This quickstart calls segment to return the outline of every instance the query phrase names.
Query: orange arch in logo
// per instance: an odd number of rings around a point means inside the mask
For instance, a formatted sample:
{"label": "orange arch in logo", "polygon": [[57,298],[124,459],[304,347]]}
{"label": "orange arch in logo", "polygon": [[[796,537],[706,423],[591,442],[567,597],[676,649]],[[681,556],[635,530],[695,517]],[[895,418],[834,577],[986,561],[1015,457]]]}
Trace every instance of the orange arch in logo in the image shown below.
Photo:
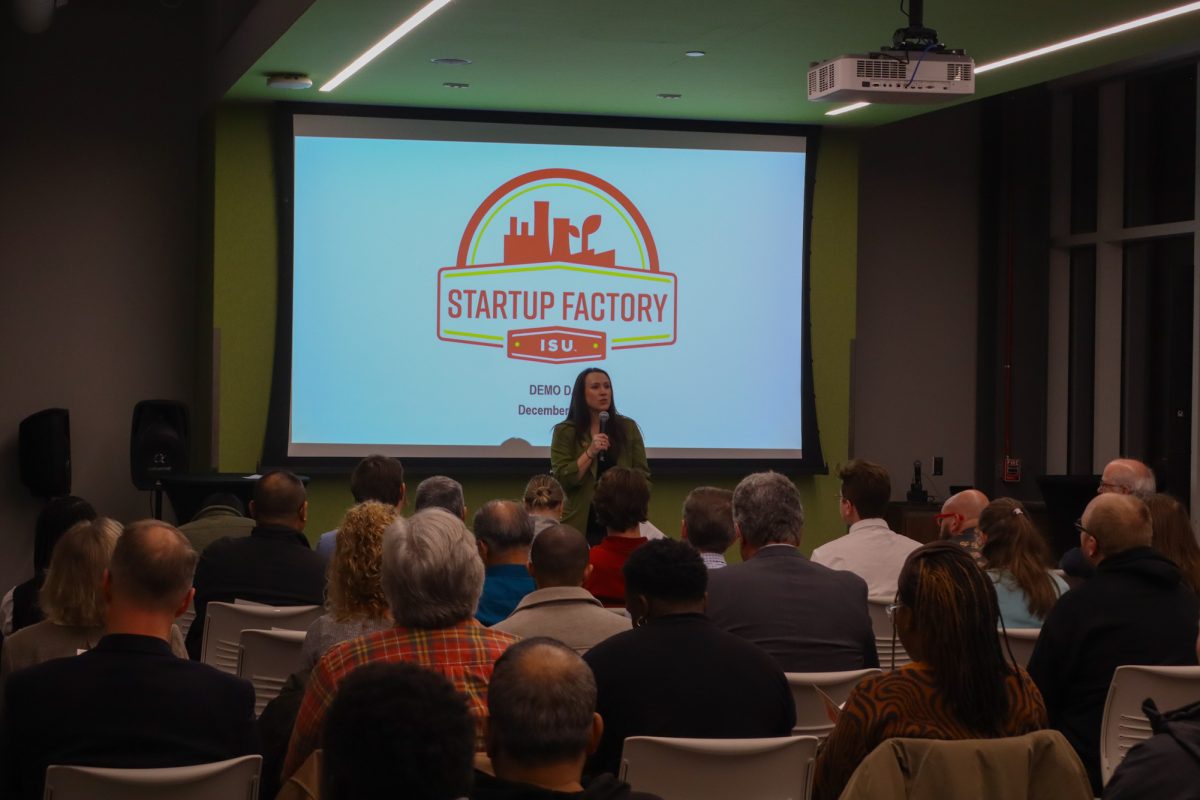
{"label": "orange arch in logo", "polygon": [[467,266],[471,242],[486,213],[507,194],[524,185],[546,179],[568,179],[591,185],[607,194],[619,203],[629,214],[641,235],[646,247],[649,272],[659,272],[660,268],[656,246],[652,235],[642,214],[624,193],[608,182],[594,175],[578,170],[559,168],[548,168],[525,173],[506,182],[491,193],[476,210],[469,221],[462,237],[457,257],[457,266]]}

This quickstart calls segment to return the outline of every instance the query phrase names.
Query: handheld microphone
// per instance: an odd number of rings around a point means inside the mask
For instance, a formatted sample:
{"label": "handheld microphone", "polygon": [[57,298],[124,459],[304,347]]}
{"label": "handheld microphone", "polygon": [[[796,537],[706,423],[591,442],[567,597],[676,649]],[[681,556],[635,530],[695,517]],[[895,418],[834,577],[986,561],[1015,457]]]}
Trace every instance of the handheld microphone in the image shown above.
{"label": "handheld microphone", "polygon": [[[605,433],[607,424],[610,418],[610,415],[608,411],[601,411],[598,416],[599,424],[599,431],[601,434]],[[598,457],[599,461],[602,463],[606,461],[606,450],[601,450]]]}

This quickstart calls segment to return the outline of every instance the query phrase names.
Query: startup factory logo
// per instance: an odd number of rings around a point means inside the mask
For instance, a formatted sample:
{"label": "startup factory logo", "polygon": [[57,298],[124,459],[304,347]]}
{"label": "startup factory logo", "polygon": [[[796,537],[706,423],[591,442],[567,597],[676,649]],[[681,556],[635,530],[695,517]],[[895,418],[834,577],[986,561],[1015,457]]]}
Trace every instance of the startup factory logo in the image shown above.
{"label": "startup factory logo", "polygon": [[515,177],[491,192],[472,216],[461,239],[456,265],[438,270],[438,338],[444,341],[503,349],[508,358],[551,363],[599,361],[607,358],[609,351],[671,345],[676,341],[677,276],[661,271],[653,237],[641,213],[619,189],[592,174],[572,169],[541,169]]}

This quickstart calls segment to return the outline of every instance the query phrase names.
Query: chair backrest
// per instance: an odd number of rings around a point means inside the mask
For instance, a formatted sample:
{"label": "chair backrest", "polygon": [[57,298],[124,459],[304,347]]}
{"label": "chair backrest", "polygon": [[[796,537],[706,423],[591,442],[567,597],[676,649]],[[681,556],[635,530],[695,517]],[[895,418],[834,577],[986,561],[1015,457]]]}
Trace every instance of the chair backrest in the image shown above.
{"label": "chair backrest", "polygon": [[1027,667],[1040,633],[1040,628],[1010,628],[999,633],[1002,649],[1006,647],[1011,651],[1013,657],[1021,668]]}
{"label": "chair backrest", "polygon": [[882,673],[880,669],[864,669],[852,671],[819,673],[786,673],[796,708],[796,723],[792,735],[806,735],[824,738],[834,728],[834,722],[830,719],[824,698],[816,691],[817,687],[839,706],[845,703],[851,690],[865,677]]}
{"label": "chair backrest", "polygon": [[869,598],[868,607],[874,633],[880,666],[885,672],[909,664],[912,660],[897,637],[893,646],[893,627],[891,619],[887,615],[886,608],[893,601],[880,598]]}
{"label": "chair backrest", "polygon": [[626,738],[623,748],[620,777],[631,784],[634,790],[658,795],[665,800],[729,800],[733,798],[755,798],[759,800],[807,800],[811,793],[815,755],[819,739],[809,736],[749,739],[699,739],[638,736]]}
{"label": "chair backrest", "polygon": [[1105,785],[1130,748],[1154,735],[1149,721],[1142,711],[1142,704],[1148,698],[1153,700],[1160,711],[1169,711],[1200,700],[1200,666],[1182,666],[1178,667],[1133,665],[1117,667],[1111,682],[1104,709],[1100,745],[1101,776]]}
{"label": "chair backrest", "polygon": [[237,674],[240,632],[247,629],[264,629],[307,630],[308,626],[324,613],[324,609],[318,605],[296,606],[273,606],[211,602],[207,605],[201,651],[201,661],[230,674]]}
{"label": "chair backrest", "polygon": [[172,800],[257,800],[262,758],[259,754],[214,763],[180,767],[145,769],[122,769],[53,765],[47,768],[43,800],[158,800],[163,797]]}
{"label": "chair backrest", "polygon": [[186,639],[189,630],[195,619],[196,615],[193,597],[189,602],[188,608],[176,621],[182,635]]}
{"label": "chair backrest", "polygon": [[237,675],[251,682],[255,690],[255,715],[260,715],[267,703],[277,697],[288,677],[299,668],[303,643],[306,635],[304,631],[247,629],[241,631]]}

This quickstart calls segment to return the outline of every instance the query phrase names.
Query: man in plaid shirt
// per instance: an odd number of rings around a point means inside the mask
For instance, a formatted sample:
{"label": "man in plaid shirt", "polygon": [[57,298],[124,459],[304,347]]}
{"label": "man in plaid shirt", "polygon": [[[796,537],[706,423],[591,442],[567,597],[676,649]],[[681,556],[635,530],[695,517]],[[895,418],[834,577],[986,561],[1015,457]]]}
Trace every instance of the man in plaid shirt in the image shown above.
{"label": "man in plaid shirt", "polygon": [[482,590],[484,571],[473,537],[460,519],[442,509],[428,508],[407,519],[397,519],[384,534],[381,574],[383,588],[396,625],[392,628],[343,642],[329,649],[313,669],[292,734],[281,778],[286,781],[319,745],[321,726],[341,680],[358,666],[373,662],[412,662],[446,676],[466,698],[476,722],[477,744],[483,750],[483,724],[487,714],[487,688],[496,660],[518,637],[483,627],[473,617]]}

